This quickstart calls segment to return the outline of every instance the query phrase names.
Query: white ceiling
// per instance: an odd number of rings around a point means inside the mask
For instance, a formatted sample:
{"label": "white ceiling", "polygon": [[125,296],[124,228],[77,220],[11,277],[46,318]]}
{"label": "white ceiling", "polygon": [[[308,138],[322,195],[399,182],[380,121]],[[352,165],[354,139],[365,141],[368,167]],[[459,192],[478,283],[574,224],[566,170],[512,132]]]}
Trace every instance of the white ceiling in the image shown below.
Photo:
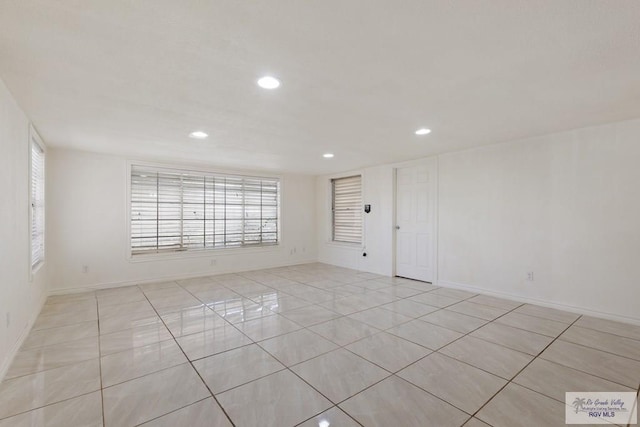
{"label": "white ceiling", "polygon": [[[640,117],[640,2],[633,0],[495,0],[473,1],[417,0],[390,1],[370,0],[329,1],[271,0],[266,1],[126,0],[0,0],[0,75],[49,145],[138,157],[203,162],[230,167],[319,174],[421,157],[443,152],[631,118]],[[280,77],[283,86],[268,92],[254,85],[257,78],[268,73]],[[211,137],[203,142],[187,138],[188,132],[204,129]],[[423,126],[434,130],[430,136],[418,137],[412,132]],[[335,152],[333,160],[321,158],[324,152]]]}

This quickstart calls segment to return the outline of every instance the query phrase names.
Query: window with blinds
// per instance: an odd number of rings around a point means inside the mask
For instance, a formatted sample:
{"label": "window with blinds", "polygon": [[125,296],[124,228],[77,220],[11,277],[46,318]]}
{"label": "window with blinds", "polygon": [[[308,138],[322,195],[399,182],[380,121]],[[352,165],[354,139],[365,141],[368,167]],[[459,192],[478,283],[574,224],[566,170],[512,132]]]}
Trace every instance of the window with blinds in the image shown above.
{"label": "window with blinds", "polygon": [[273,245],[279,242],[278,218],[279,210],[279,179],[269,178],[225,175],[137,166],[131,166],[131,254],[155,253],[222,248]]}
{"label": "window with blinds", "polygon": [[45,153],[43,147],[34,139],[32,139],[31,146],[30,171],[30,183],[31,187],[30,191],[31,215],[31,265],[32,271],[44,262],[45,252],[45,187]]}
{"label": "window with blinds", "polygon": [[332,179],[332,211],[333,215],[332,230],[332,240],[337,242],[358,243],[362,243],[362,199],[361,176],[353,176],[342,178]]}

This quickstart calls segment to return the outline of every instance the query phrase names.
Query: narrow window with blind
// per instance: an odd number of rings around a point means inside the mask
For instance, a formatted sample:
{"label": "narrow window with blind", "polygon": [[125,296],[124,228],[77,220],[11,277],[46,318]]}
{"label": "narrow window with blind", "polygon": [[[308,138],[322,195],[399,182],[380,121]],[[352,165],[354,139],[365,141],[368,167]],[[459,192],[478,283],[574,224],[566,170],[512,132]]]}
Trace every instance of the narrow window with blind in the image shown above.
{"label": "narrow window with blind", "polygon": [[353,176],[349,177],[332,179],[332,240],[336,242],[355,243],[362,243],[362,199],[361,176]]}
{"label": "narrow window with blind", "polygon": [[31,145],[30,172],[30,177],[31,239],[31,266],[33,272],[44,262],[45,256],[45,156],[45,152],[42,145],[32,136]]}
{"label": "narrow window with blind", "polygon": [[279,243],[279,179],[273,178],[224,175],[209,173],[138,166],[131,167],[131,255],[198,250],[275,245]]}

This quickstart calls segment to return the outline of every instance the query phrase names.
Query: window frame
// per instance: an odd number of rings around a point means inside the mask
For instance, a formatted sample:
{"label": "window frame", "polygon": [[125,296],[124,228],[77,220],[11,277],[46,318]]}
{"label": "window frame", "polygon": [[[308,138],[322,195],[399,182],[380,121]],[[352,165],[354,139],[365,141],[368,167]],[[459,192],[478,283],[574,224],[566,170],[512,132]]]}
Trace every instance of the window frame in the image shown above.
{"label": "window frame", "polygon": [[[364,218],[362,206],[364,198],[364,181],[362,173],[353,173],[347,175],[331,177],[329,181],[329,189],[330,227],[329,243],[337,245],[356,246],[362,246],[364,243]],[[358,209],[360,221],[360,240],[356,242],[340,240],[335,240],[335,182],[338,181],[353,178],[360,178],[360,205]]]}
{"label": "window frame", "polygon": [[[282,212],[284,185],[282,175],[263,173],[252,173],[248,171],[211,168],[204,166],[185,164],[171,164],[133,160],[126,160],[126,204],[125,208],[126,218],[125,226],[126,234],[125,257],[131,263],[153,261],[159,259],[210,258],[214,255],[222,255],[241,252],[243,254],[273,252],[281,250],[284,237],[282,226],[283,217]],[[152,251],[136,253],[132,247],[132,222],[131,218],[132,186],[132,171],[133,167],[140,167],[160,169],[167,172],[205,174],[228,176],[235,177],[273,179],[279,181],[277,212],[277,243],[258,245],[239,245],[241,246],[194,248],[185,250],[165,251],[156,252]]]}
{"label": "window frame", "polygon": [[[28,191],[29,232],[28,236],[29,260],[29,278],[32,279],[35,274],[43,267],[46,261],[46,181],[47,159],[47,149],[42,139],[34,127],[30,125],[28,135]],[[33,148],[34,144],[38,147],[42,154],[42,217],[42,257],[35,265],[33,253],[34,241],[33,237],[34,229],[34,209],[33,184],[34,180],[33,171]]]}

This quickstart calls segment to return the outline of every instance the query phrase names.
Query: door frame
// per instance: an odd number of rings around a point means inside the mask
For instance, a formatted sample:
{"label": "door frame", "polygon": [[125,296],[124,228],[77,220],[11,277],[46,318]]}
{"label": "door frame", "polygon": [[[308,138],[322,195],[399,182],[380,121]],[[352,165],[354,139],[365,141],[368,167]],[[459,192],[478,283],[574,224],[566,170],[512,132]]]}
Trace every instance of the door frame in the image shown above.
{"label": "door frame", "polygon": [[392,277],[397,277],[397,234],[396,230],[397,220],[397,173],[400,168],[416,166],[427,162],[431,162],[434,171],[433,175],[434,179],[433,190],[433,210],[434,214],[433,227],[433,236],[434,240],[433,245],[432,263],[433,267],[433,279],[432,284],[437,285],[439,276],[438,271],[439,223],[439,156],[431,157],[394,164],[393,171],[393,215],[392,213],[393,224],[391,224],[393,237],[392,240]]}

